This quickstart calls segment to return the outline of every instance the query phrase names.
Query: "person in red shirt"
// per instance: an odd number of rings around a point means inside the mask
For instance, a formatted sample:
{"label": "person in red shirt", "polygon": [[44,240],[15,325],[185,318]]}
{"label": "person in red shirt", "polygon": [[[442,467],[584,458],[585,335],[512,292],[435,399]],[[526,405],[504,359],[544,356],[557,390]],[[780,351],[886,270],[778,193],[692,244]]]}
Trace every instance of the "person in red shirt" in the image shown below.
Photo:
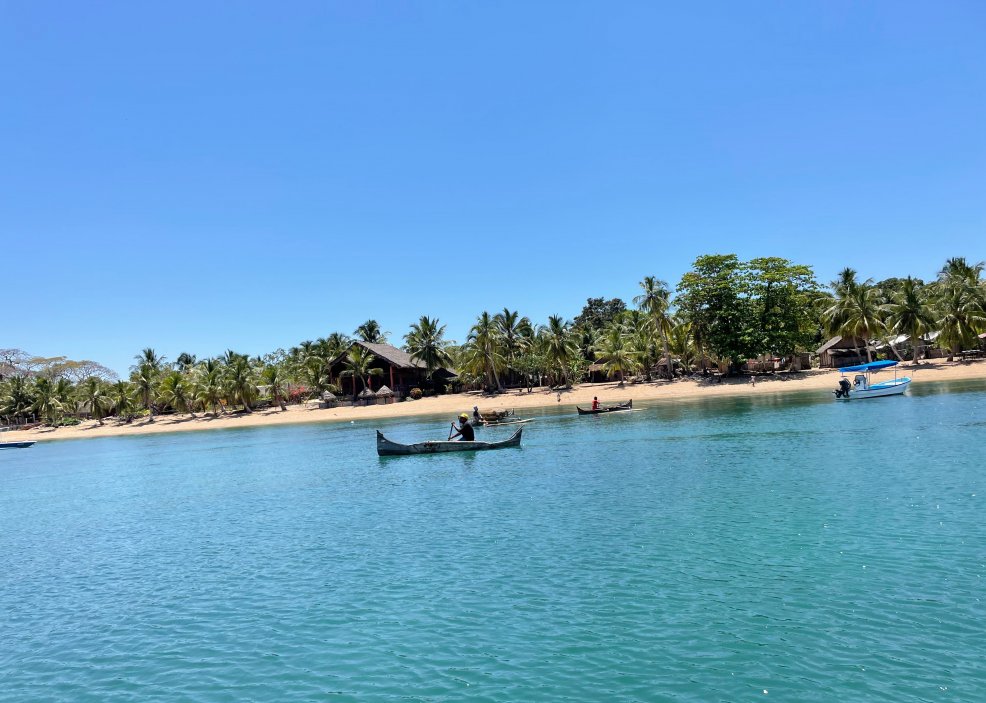
{"label": "person in red shirt", "polygon": [[597,397],[593,398],[592,406],[591,410],[598,410],[600,409],[600,405]]}

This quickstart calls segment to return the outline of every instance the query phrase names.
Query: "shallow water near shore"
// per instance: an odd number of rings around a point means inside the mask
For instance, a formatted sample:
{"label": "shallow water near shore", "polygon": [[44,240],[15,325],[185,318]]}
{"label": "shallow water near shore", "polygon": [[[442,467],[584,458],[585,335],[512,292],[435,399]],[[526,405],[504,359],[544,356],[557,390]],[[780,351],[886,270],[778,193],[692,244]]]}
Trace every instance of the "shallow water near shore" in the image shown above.
{"label": "shallow water near shore", "polygon": [[[658,404],[630,413],[578,418],[570,410],[533,412],[520,450],[379,459],[374,452],[374,428],[403,443],[446,436],[446,418],[416,418],[398,423],[302,425],[45,443],[0,454],[0,701],[283,701],[287,700],[380,701],[979,701],[986,700],[986,490],[982,449],[986,428],[986,386],[972,383],[923,384],[905,397],[840,403],[817,393]],[[481,429],[476,439],[502,439],[514,428]]]}

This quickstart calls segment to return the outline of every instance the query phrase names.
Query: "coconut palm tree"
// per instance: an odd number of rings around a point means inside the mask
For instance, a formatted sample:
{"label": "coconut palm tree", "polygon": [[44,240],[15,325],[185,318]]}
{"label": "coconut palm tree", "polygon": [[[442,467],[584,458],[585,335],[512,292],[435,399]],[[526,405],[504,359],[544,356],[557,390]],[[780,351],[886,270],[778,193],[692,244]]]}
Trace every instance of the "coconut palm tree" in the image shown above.
{"label": "coconut palm tree", "polygon": [[203,408],[211,408],[213,417],[217,417],[220,412],[225,413],[225,409],[222,402],[225,396],[224,387],[223,368],[215,359],[207,359],[200,363],[196,371],[195,400]]}
{"label": "coconut palm tree", "polygon": [[35,399],[32,409],[50,425],[55,425],[62,416],[63,409],[62,405],[57,396],[55,385],[51,380],[45,377],[38,377],[35,382],[34,392],[33,394]]}
{"label": "coconut palm tree", "polygon": [[159,398],[180,413],[186,412],[195,418],[194,409],[194,395],[185,375],[176,370],[169,373],[162,379],[159,389]]}
{"label": "coconut palm tree", "polygon": [[439,320],[422,316],[417,323],[412,324],[409,332],[405,337],[406,349],[413,360],[419,361],[425,364],[428,379],[437,368],[451,366],[451,359],[447,351],[448,344],[444,339],[445,325],[439,325]]}
{"label": "coconut palm tree", "polygon": [[256,382],[256,371],[246,356],[229,350],[226,354],[226,360],[224,374],[224,386],[228,397],[232,402],[242,404],[246,412],[252,412],[252,404],[256,399],[259,391]]}
{"label": "coconut palm tree", "polygon": [[144,406],[149,412],[149,423],[154,423],[154,402],[156,398],[159,373],[150,362],[144,362],[131,375],[131,381]]}
{"label": "coconut palm tree", "polygon": [[607,371],[608,377],[612,378],[615,374],[619,374],[619,379],[622,384],[626,372],[634,372],[640,368],[640,362],[639,353],[634,349],[632,340],[627,334],[627,330],[619,323],[615,321],[605,328],[602,332],[595,348],[596,361],[602,364]]}
{"label": "coconut palm tree", "polygon": [[383,374],[383,370],[379,368],[374,368],[370,365],[377,359],[370,351],[359,345],[353,345],[343,362],[344,368],[339,377],[353,378],[353,397],[356,398],[355,381],[358,377],[364,390],[369,388],[369,380],[371,376],[378,376]]}
{"label": "coconut palm tree", "polygon": [[134,357],[136,362],[134,369],[144,366],[149,366],[153,371],[158,372],[164,367],[165,357],[157,354],[155,350],[151,348],[144,348],[139,354]]}
{"label": "coconut palm tree", "polygon": [[546,355],[553,368],[558,370],[565,385],[570,387],[569,366],[572,360],[578,353],[571,331],[571,324],[557,315],[553,315],[548,318],[548,324],[543,331]]}
{"label": "coconut palm tree", "polygon": [[133,387],[131,383],[122,380],[116,382],[112,387],[110,395],[112,403],[112,408],[113,412],[118,418],[123,417],[130,417],[133,410]]}
{"label": "coconut palm tree", "polygon": [[936,325],[940,331],[939,343],[950,349],[949,361],[964,348],[968,348],[975,344],[978,332],[986,322],[982,300],[974,287],[967,285],[945,285],[939,291],[935,305],[936,317]]}
{"label": "coconut palm tree", "polygon": [[59,377],[54,384],[54,392],[57,399],[61,405],[63,412],[74,416],[78,414],[78,407],[76,390],[70,380],[64,377]]}
{"label": "coconut palm tree", "polygon": [[15,376],[8,379],[3,386],[3,391],[0,395],[0,415],[17,420],[24,420],[32,410],[35,400],[30,385],[24,376]]}
{"label": "coconut palm tree", "polygon": [[287,395],[284,377],[279,367],[275,365],[268,365],[263,370],[261,376],[271,395],[272,402],[276,403],[282,411],[286,411],[285,395]]}
{"label": "coconut palm tree", "polygon": [[935,319],[923,285],[912,277],[908,277],[902,281],[899,289],[890,302],[886,306],[887,316],[884,324],[890,332],[896,335],[906,334],[910,336],[913,352],[913,363],[917,364],[920,358],[922,336],[934,328]]}
{"label": "coconut palm tree", "polygon": [[370,319],[358,326],[354,333],[361,341],[369,343],[387,343],[387,337],[389,333],[381,331],[379,324],[376,320]]}
{"label": "coconut palm tree", "polygon": [[310,393],[310,397],[321,397],[331,384],[331,379],[325,361],[322,357],[313,355],[307,358],[305,362],[300,369],[302,378]]}
{"label": "coconut palm tree", "polygon": [[467,353],[482,361],[483,371],[486,377],[488,389],[502,389],[498,371],[502,370],[505,364],[499,328],[493,316],[484,310],[472,327],[467,338],[466,346],[470,348]]}
{"label": "coconut palm tree", "polygon": [[80,399],[82,403],[96,420],[101,427],[103,424],[103,418],[105,413],[112,405],[112,399],[107,391],[105,383],[100,379],[94,376],[91,376],[83,381],[79,386],[78,390]]}
{"label": "coconut palm tree", "polygon": [[195,366],[196,362],[196,356],[183,351],[178,357],[176,361],[176,367],[180,372],[185,373]]}
{"label": "coconut palm tree", "polygon": [[525,350],[530,343],[534,333],[531,321],[525,316],[520,316],[519,312],[510,310],[506,307],[494,316],[494,322],[498,330],[501,348],[505,363],[508,368],[514,368],[516,360]]}
{"label": "coconut palm tree", "polygon": [[649,315],[655,330],[658,334],[662,344],[665,372],[669,380],[672,378],[672,367],[671,358],[667,335],[672,325],[671,312],[671,292],[667,283],[652,276],[648,276],[639,284],[643,292],[634,298],[634,303]]}

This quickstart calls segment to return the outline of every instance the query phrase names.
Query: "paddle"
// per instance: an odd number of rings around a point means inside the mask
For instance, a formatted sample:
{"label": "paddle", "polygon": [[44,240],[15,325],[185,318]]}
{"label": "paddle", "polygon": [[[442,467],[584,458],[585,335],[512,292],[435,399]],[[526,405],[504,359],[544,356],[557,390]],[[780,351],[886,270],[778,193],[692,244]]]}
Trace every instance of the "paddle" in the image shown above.
{"label": "paddle", "polygon": [[447,441],[451,441],[452,437],[453,434],[455,430],[455,426],[453,422],[452,424],[451,422],[450,429]]}

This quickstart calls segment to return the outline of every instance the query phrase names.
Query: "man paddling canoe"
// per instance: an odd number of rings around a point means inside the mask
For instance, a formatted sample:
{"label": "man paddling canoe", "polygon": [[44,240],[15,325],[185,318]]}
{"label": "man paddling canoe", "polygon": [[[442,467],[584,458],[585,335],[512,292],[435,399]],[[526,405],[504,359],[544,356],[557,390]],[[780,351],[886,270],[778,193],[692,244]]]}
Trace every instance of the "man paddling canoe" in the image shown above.
{"label": "man paddling canoe", "polygon": [[453,425],[453,431],[450,435],[449,439],[462,438],[458,441],[475,441],[474,429],[469,422],[469,416],[465,413],[461,413],[458,418],[460,423],[458,429]]}

